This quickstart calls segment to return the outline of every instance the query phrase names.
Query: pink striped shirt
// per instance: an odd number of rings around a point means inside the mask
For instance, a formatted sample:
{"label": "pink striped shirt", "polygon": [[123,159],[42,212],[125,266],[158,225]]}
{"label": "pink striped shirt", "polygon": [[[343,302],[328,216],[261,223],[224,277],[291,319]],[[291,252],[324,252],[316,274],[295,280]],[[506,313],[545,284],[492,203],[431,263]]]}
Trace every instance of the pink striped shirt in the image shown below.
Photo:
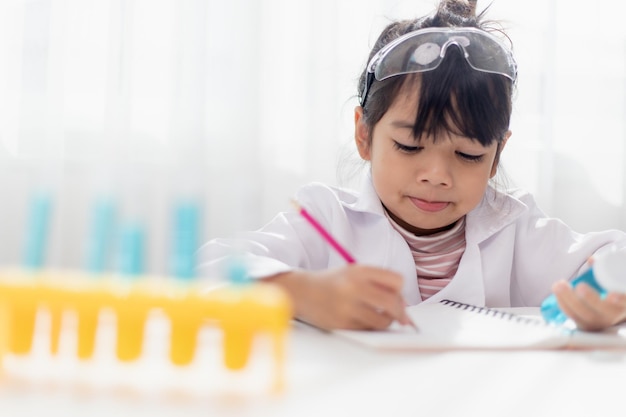
{"label": "pink striped shirt", "polygon": [[465,217],[461,218],[450,230],[427,236],[417,236],[400,226],[387,215],[392,225],[406,240],[411,250],[416,266],[416,273],[422,300],[426,300],[438,292],[450,282],[457,271],[460,260],[464,252],[466,244],[465,237]]}

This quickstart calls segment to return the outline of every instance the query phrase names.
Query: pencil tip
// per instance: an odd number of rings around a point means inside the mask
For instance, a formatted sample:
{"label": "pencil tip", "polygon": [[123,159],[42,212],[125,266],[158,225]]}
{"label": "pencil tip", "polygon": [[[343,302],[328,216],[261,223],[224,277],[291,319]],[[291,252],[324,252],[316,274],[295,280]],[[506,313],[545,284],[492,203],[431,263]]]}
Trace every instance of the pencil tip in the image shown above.
{"label": "pencil tip", "polygon": [[292,205],[296,208],[296,210],[300,211],[301,209],[301,207],[297,201],[293,198],[291,200]]}

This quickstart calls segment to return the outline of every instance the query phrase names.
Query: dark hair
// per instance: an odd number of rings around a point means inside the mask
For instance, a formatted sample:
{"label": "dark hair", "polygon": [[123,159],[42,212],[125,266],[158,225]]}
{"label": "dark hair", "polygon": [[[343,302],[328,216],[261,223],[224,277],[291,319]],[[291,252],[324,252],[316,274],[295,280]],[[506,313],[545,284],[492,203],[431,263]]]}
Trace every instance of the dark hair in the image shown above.
{"label": "dark hair", "polygon": [[[367,95],[367,99],[363,110],[365,122],[369,128],[370,138],[374,127],[390,107],[403,87],[414,87],[415,94],[419,94],[419,101],[412,134],[417,140],[423,136],[437,138],[438,134],[447,131],[458,133],[477,141],[486,147],[494,141],[501,142],[509,126],[512,107],[513,82],[505,76],[473,70],[458,48],[450,48],[439,66],[436,70],[415,74],[395,76],[382,81],[374,81]],[[476,0],[442,0],[434,14],[413,20],[398,21],[390,24],[385,28],[377,40],[370,54],[368,61],[386,44],[407,33],[429,27],[475,27],[486,31],[488,23],[482,21],[486,9],[477,16],[475,12]],[[367,77],[366,68],[360,76],[358,88],[362,93]]]}

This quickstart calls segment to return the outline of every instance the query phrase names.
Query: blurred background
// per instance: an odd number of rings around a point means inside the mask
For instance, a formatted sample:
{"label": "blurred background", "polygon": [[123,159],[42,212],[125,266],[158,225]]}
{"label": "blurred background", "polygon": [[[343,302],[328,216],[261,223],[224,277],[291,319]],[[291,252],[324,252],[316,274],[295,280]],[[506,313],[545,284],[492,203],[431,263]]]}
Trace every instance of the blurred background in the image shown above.
{"label": "blurred background", "polygon": [[[289,208],[289,199],[300,185],[313,180],[352,187],[358,163],[354,154],[352,125],[357,80],[378,33],[391,19],[420,17],[434,9],[435,0],[0,0],[0,265],[23,263],[33,196],[47,194],[50,204],[50,226],[43,263],[51,267],[85,268],[96,200],[112,201],[119,224],[135,221],[145,226],[145,272],[164,275],[171,272],[174,207],[181,201],[192,201],[201,212],[197,242],[261,226],[277,212]],[[619,13],[587,2],[562,0],[478,1],[479,11],[491,4],[487,17],[501,21],[511,38],[520,69],[512,125],[513,135],[502,157],[508,186],[520,186],[533,191],[543,210],[583,232],[609,228],[626,229],[626,174],[624,170],[626,127],[626,31]],[[113,238],[107,268],[116,269],[116,244]]]}

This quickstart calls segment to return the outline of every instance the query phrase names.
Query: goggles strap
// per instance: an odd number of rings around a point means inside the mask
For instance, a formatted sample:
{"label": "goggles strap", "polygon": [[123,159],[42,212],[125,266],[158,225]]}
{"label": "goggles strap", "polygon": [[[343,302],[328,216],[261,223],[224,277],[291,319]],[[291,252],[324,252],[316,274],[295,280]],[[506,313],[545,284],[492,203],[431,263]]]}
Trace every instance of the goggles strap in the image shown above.
{"label": "goggles strap", "polygon": [[364,88],[361,94],[360,100],[360,104],[363,109],[365,106],[366,101],[368,93],[374,81],[375,77],[374,72],[369,72],[368,70],[367,74]]}

